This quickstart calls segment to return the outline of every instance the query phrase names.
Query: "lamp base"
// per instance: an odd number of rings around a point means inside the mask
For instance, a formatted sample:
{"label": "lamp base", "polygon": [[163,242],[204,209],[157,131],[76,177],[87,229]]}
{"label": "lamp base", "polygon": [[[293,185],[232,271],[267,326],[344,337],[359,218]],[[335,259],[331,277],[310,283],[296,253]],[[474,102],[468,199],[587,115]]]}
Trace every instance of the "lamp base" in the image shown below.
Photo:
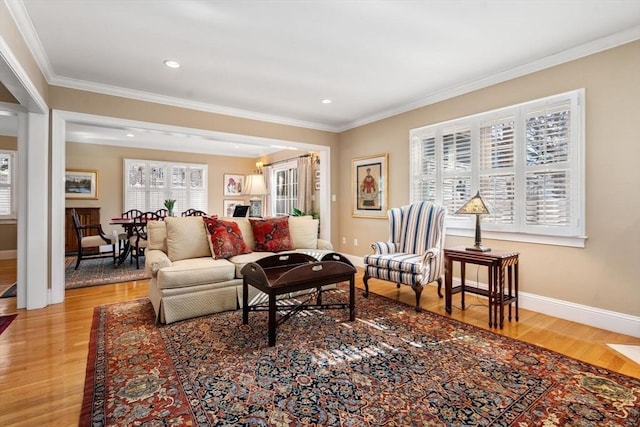
{"label": "lamp base", "polygon": [[473,247],[467,247],[466,250],[470,251],[483,252],[487,252],[491,251],[491,249],[482,245],[477,245]]}

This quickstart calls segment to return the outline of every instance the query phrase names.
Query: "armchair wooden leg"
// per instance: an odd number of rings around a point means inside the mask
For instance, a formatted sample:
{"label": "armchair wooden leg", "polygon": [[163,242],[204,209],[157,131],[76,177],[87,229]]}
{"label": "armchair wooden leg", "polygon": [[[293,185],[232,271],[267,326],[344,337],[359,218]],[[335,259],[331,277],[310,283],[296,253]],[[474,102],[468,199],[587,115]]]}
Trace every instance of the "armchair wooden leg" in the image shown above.
{"label": "armchair wooden leg", "polygon": [[423,287],[421,284],[417,284],[413,286],[412,287],[416,296],[416,306],[415,308],[416,312],[420,312],[423,310],[420,306],[420,300]]}
{"label": "armchair wooden leg", "polygon": [[437,278],[438,288],[437,290],[439,298],[443,298],[442,291],[441,293],[442,284],[443,280],[442,277]]}
{"label": "armchair wooden leg", "polygon": [[368,285],[368,280],[370,277],[367,272],[366,267],[365,268],[365,272],[363,277],[363,281],[365,289],[364,293],[364,297],[368,297],[369,290]]}
{"label": "armchair wooden leg", "polygon": [[398,289],[402,286],[401,285],[400,283],[397,283],[396,286]]}

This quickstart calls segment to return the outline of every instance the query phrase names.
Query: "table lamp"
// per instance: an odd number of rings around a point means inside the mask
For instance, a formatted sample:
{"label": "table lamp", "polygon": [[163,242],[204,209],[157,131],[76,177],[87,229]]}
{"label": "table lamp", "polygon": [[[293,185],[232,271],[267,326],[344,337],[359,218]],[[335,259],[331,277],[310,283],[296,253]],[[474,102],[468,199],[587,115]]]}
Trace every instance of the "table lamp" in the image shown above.
{"label": "table lamp", "polygon": [[459,214],[469,214],[476,215],[475,242],[474,247],[467,247],[465,250],[483,252],[489,252],[491,249],[484,246],[481,243],[480,215],[485,214],[491,214],[485,203],[482,199],[478,191],[476,194],[459,209],[454,213]]}
{"label": "table lamp", "polygon": [[251,197],[249,201],[250,205],[250,217],[262,217],[262,196],[268,194],[268,193],[263,175],[259,174],[248,175],[245,185],[245,194],[251,196],[259,196],[257,197]]}

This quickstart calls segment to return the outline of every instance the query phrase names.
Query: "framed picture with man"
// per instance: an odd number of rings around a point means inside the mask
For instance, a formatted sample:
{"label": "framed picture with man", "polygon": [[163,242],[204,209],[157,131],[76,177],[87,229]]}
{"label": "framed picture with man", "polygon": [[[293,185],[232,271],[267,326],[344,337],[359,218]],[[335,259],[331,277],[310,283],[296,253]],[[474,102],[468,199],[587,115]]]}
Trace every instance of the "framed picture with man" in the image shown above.
{"label": "framed picture with man", "polygon": [[363,157],[352,160],[352,216],[357,217],[386,218],[388,207],[388,195],[387,191],[388,185],[388,153],[367,157]]}

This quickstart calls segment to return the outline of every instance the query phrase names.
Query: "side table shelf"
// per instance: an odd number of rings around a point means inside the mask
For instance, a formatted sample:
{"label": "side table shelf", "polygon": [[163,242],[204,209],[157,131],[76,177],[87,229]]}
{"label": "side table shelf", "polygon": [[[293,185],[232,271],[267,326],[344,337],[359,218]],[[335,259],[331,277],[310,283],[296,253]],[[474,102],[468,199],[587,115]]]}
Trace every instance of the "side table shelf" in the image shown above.
{"label": "side table shelf", "polygon": [[[450,315],[452,311],[452,294],[461,293],[462,310],[465,308],[465,292],[471,293],[487,297],[489,309],[489,327],[504,327],[504,306],[508,305],[508,320],[511,321],[512,315],[512,304],[515,304],[515,320],[519,321],[518,304],[518,270],[519,254],[515,252],[494,251],[482,252],[470,251],[462,247],[444,249],[445,277],[445,310]],[[465,267],[467,263],[485,266],[488,268],[488,289],[474,288],[465,287]],[[461,282],[459,286],[453,286],[453,261],[460,262]],[[507,280],[507,285],[505,289],[505,272]]]}

